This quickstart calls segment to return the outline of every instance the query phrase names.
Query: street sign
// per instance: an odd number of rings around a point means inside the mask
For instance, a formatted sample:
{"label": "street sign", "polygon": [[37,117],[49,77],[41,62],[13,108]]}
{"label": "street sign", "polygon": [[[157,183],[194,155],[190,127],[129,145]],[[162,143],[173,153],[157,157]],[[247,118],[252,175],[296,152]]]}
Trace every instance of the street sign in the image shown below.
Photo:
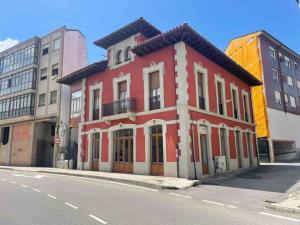
{"label": "street sign", "polygon": [[61,142],[60,138],[58,137],[56,137],[55,140],[55,144],[60,144]]}

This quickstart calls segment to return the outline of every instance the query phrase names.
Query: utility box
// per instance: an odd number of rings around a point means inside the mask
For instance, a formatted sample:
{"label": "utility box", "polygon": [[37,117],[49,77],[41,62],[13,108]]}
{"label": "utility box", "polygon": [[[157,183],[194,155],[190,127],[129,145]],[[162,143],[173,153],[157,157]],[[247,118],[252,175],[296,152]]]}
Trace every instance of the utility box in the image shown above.
{"label": "utility box", "polygon": [[225,156],[215,156],[215,165],[216,173],[222,173],[226,172],[227,168],[226,167],[226,160]]}

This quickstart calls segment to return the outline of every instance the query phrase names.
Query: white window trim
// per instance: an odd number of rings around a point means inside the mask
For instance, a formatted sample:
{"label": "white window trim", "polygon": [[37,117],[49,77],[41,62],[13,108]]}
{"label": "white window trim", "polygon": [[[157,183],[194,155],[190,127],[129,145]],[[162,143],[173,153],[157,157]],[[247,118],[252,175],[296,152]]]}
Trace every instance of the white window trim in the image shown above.
{"label": "white window trim", "polygon": [[291,66],[290,59],[286,56],[284,58],[285,64],[289,69]]}
{"label": "white window trim", "polygon": [[[247,122],[251,123],[252,121],[252,116],[250,112],[250,104],[249,93],[247,91],[243,90],[242,89],[242,94],[243,108],[245,104],[244,103],[244,96],[246,96],[246,109],[244,109],[244,115],[245,117],[245,110],[246,110],[248,114],[248,118],[249,117]],[[244,121],[246,121],[246,118],[244,117]]]}
{"label": "white window trim", "polygon": [[238,86],[234,85],[236,84],[230,83],[230,87],[231,99],[232,107],[232,111],[233,115],[232,116],[235,120],[234,113],[234,106],[233,101],[232,90],[235,90],[237,95],[237,102],[238,114],[238,118],[236,119],[240,120],[241,119],[240,110],[240,106],[239,95],[240,97],[239,93],[239,89]]}
{"label": "white window trim", "polygon": [[270,57],[275,60],[276,60],[276,52],[274,48],[270,46],[269,47],[269,52],[270,50],[274,52],[274,56],[275,57],[271,56],[270,51],[269,53]]}
{"label": "white window trim", "polygon": [[204,91],[205,97],[204,95],[205,101],[205,110],[209,111],[209,101],[208,84],[208,72],[207,68],[205,68],[199,63],[198,65],[195,61],[194,66],[195,83],[196,91],[196,99],[197,108],[199,108],[199,104],[198,95],[199,97],[198,88],[198,72],[202,73],[204,77]]}
{"label": "white window trim", "polygon": [[286,75],[287,79],[287,84],[288,82],[289,87],[294,87],[293,78],[292,76]]}
{"label": "white window trim", "polygon": [[113,99],[114,101],[118,100],[118,85],[121,81],[122,82],[126,81],[127,89],[126,94],[126,98],[130,98],[130,81],[131,83],[130,73],[125,74],[125,76],[122,72],[118,77],[113,78]]}
{"label": "white window trim", "polygon": [[[275,89],[274,94],[274,96],[276,104],[280,104],[281,105],[282,104],[282,100],[281,93],[280,91],[276,91]],[[280,101],[280,103],[278,103],[276,97],[276,93],[279,93]]]}
{"label": "white window trim", "polygon": [[[156,125],[160,125],[162,126],[163,140],[163,152],[164,164],[164,168],[166,168],[167,160],[167,152],[166,141],[167,143],[166,136],[167,127],[166,121],[158,119],[155,119],[148,121],[143,125],[145,125],[144,129],[145,141],[145,163],[147,164],[148,174],[151,174],[151,157],[150,138],[150,131],[151,127]],[[165,171],[164,172],[165,174]]]}
{"label": "white window trim", "polygon": [[219,101],[218,96],[218,91],[217,84],[219,81],[222,85],[223,98],[224,98],[222,102],[223,102],[224,114],[224,116],[227,116],[227,107],[226,96],[226,92],[225,79],[220,76],[222,75],[218,74],[215,74],[215,87],[216,91],[217,105],[216,104],[217,109],[217,113],[219,113],[220,114],[218,105]]}
{"label": "white window trim", "polygon": [[148,67],[143,68],[143,72],[144,88],[144,111],[146,111],[150,110],[149,95],[149,74],[156,71],[159,71],[160,92],[160,99],[161,109],[164,108],[165,104],[164,106],[164,62],[161,62],[157,64],[151,63],[152,64]]}
{"label": "white window trim", "polygon": [[99,119],[102,117],[102,97],[103,85],[101,81],[100,83],[93,85],[92,84],[89,88],[89,121],[94,121],[92,120],[93,110],[93,91],[99,89]]}
{"label": "white window trim", "polygon": [[[289,96],[290,100],[290,104],[292,108],[297,108],[296,97],[292,96]],[[296,105],[292,105],[292,102],[296,103],[294,104]],[[292,100],[293,98],[293,102]]]}
{"label": "white window trim", "polygon": [[222,156],[221,153],[222,155],[221,143],[221,139],[220,132],[221,128],[224,128],[225,129],[226,141],[225,139],[226,143],[226,154],[225,159],[226,157],[226,167],[227,171],[230,171],[231,170],[230,159],[230,153],[229,136],[229,131],[230,131],[228,127],[224,124],[220,124],[218,127],[218,132],[219,144],[220,156]]}
{"label": "white window trim", "polygon": [[[272,77],[274,81],[279,82],[279,74],[277,69],[272,68]],[[274,71],[276,71],[277,77],[276,75],[276,80],[274,80]]]}

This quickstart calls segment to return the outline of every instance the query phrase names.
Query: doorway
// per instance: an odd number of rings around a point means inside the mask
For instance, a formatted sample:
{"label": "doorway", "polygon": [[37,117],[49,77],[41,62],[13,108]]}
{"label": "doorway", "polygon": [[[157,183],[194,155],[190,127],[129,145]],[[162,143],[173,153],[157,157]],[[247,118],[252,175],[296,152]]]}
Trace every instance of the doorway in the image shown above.
{"label": "doorway", "polygon": [[151,154],[151,165],[150,172],[151,170],[151,175],[155,175],[162,176],[164,175],[164,166],[163,147],[163,138],[162,125],[155,125],[150,128],[151,130],[150,138]]}
{"label": "doorway", "polygon": [[92,161],[91,170],[96,171],[100,170],[99,169],[99,163],[100,147],[100,134],[98,131],[97,133],[93,133],[91,134],[92,146]]}
{"label": "doorway", "polygon": [[241,169],[242,167],[242,156],[243,152],[242,154],[241,138],[241,132],[238,130],[236,130],[235,133],[235,141],[237,154],[238,164],[238,168]]}
{"label": "doorway", "polygon": [[205,126],[200,126],[200,149],[201,155],[202,171],[202,175],[208,175],[209,173],[209,167],[208,146],[208,136],[207,127]]}
{"label": "doorway", "polygon": [[118,130],[114,132],[113,133],[113,145],[114,155],[113,168],[113,172],[126,173],[132,173],[133,171],[133,129],[121,129],[123,130]]}

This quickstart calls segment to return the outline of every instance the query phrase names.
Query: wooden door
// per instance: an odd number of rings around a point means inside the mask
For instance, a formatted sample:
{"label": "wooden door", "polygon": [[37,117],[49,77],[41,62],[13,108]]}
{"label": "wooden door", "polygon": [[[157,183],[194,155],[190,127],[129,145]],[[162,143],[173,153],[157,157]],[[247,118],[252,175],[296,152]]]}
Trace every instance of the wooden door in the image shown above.
{"label": "wooden door", "polygon": [[92,164],[91,169],[94,171],[98,171],[99,169],[99,162],[100,146],[100,133],[93,133],[92,136]]}
{"label": "wooden door", "polygon": [[202,174],[205,175],[209,174],[208,156],[208,148],[207,137],[206,128],[203,128],[202,132],[200,134],[200,146],[201,154],[202,170]]}
{"label": "wooden door", "polygon": [[132,129],[123,129],[125,130],[121,130],[114,132],[114,157],[113,168],[113,172],[126,173],[132,173],[133,171],[133,134]]}
{"label": "wooden door", "polygon": [[163,143],[162,126],[160,125],[156,126],[151,127],[151,133],[150,138],[151,146],[150,144],[151,152],[151,173],[152,175],[156,175],[163,176],[164,174],[164,166],[163,147]]}

